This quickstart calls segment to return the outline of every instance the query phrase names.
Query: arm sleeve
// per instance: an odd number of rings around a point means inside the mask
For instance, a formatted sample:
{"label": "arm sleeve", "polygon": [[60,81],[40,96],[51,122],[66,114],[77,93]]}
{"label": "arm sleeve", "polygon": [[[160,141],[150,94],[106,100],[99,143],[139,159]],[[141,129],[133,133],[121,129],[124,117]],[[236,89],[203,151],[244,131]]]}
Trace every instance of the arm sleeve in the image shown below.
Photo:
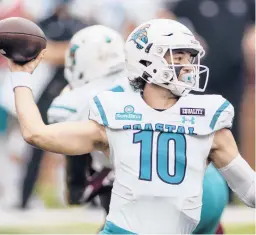
{"label": "arm sleeve", "polygon": [[239,155],[225,167],[219,169],[219,171],[225,179],[227,182],[229,186],[247,206],[255,208],[255,173],[245,160]]}

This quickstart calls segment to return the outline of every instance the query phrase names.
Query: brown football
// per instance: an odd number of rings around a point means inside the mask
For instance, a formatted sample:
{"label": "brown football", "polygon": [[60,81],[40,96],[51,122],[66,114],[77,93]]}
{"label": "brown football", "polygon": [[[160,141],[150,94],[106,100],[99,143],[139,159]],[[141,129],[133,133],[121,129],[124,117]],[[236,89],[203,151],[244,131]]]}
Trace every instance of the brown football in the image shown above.
{"label": "brown football", "polygon": [[45,36],[42,30],[36,24],[29,20],[23,18],[17,17],[10,17],[0,21],[0,53],[6,57],[13,60],[15,63],[23,64],[37,57],[40,52],[46,47],[47,41]]}

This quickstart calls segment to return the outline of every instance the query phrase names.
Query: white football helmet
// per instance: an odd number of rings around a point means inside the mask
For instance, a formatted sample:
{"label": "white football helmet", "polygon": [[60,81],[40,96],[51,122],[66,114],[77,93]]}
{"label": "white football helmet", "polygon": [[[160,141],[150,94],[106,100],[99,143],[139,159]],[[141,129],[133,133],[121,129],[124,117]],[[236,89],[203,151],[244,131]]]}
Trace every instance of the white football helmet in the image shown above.
{"label": "white football helmet", "polygon": [[113,74],[119,72],[123,71],[124,67],[125,58],[124,51],[124,41],[120,34],[114,30],[110,28],[100,25],[94,25],[81,30],[75,34],[72,38],[70,42],[70,46],[66,53],[65,66],[65,77],[71,86],[73,88],[81,86],[93,80]]}
{"label": "white football helmet", "polygon": [[[153,83],[168,89],[174,94],[178,96],[186,96],[191,90],[200,92],[204,92],[208,81],[209,71],[208,67],[200,65],[200,59],[204,56],[205,52],[190,30],[179,22],[167,19],[155,19],[142,24],[133,31],[128,38],[125,46],[126,60],[126,64],[130,80],[140,77],[149,83]],[[193,61],[188,64],[174,64],[172,51],[177,49],[189,51],[193,57]],[[180,72],[183,67],[190,67],[190,72],[180,76]],[[200,77],[204,72],[204,84],[199,84]],[[165,56],[169,51],[171,60],[172,61],[166,61]]]}

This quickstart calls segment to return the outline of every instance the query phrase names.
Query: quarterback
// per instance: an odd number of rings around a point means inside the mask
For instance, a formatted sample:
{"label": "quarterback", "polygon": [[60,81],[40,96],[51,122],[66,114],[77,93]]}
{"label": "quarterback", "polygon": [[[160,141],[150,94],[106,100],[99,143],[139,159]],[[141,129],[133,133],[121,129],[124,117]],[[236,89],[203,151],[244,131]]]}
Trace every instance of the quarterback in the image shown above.
{"label": "quarterback", "polygon": [[[124,42],[120,35],[113,30],[100,25],[96,25],[84,29],[75,34],[70,42],[70,46],[66,54],[65,63],[65,77],[70,85],[57,97],[54,100],[48,111],[48,123],[54,123],[68,121],[88,120],[88,103],[91,97],[104,90],[109,90],[111,86],[113,92],[127,92],[131,91],[128,80],[124,78],[123,70],[124,56]],[[67,199],[70,204],[80,204],[88,201],[96,195],[99,195],[101,204],[108,215],[111,192],[112,180],[106,185],[106,179],[111,175],[110,171],[112,166],[103,154],[95,151],[88,156],[82,155],[78,157],[66,156],[67,164],[67,186],[68,190]],[[203,203],[201,219],[199,224],[194,232],[199,233],[203,233],[207,230],[210,234],[215,232],[224,208],[227,203],[228,197],[228,189],[225,182],[220,175],[214,166],[211,164],[207,168],[205,175],[203,187]],[[204,114],[201,109],[189,109],[184,109],[184,114],[199,115]],[[92,166],[96,172],[93,176],[93,180],[88,180],[87,175]],[[85,168],[87,173],[85,175]]]}
{"label": "quarterback", "polygon": [[77,155],[92,152],[96,150],[104,152],[114,164],[115,170],[115,179],[111,199],[110,209],[104,229],[101,233],[170,233],[189,234],[194,230],[200,219],[202,204],[203,179],[208,162],[212,162],[216,166],[231,188],[248,207],[255,207],[255,173],[243,159],[240,155],[236,144],[230,130],[234,114],[233,106],[224,98],[219,95],[191,95],[190,91],[204,92],[207,83],[209,72],[208,68],[199,63],[205,52],[190,30],[183,25],[175,21],[158,19],[147,22],[135,29],[127,39],[125,47],[125,56],[129,82],[134,92],[104,92],[94,97],[90,103],[89,122],[70,122],[45,125],[34,102],[30,86],[31,74],[43,57],[44,51],[33,61],[21,66],[9,61],[9,65],[12,72],[12,82],[15,95],[16,108],[23,137],[28,143],[48,151],[71,155]]}

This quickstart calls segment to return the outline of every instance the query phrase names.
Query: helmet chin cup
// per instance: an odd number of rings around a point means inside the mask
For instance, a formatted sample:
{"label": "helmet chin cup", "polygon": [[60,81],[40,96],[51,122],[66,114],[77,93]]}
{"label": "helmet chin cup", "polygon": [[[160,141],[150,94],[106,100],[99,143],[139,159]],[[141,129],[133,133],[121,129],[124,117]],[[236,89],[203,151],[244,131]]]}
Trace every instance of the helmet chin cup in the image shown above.
{"label": "helmet chin cup", "polygon": [[180,78],[180,82],[181,81],[189,85],[190,83],[192,87],[195,86],[196,83],[195,76],[193,73],[184,73],[186,74],[182,74]]}

